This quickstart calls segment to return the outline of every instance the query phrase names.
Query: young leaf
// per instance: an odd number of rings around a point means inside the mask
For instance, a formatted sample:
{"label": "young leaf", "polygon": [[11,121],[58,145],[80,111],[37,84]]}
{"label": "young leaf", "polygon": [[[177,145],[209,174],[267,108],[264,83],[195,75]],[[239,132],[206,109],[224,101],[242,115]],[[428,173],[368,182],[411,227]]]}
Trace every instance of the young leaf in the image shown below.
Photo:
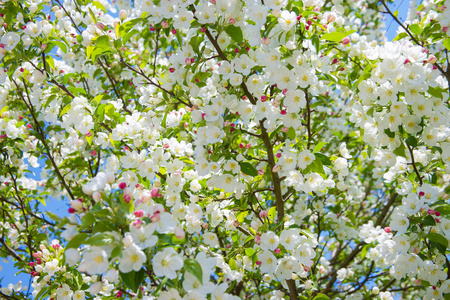
{"label": "young leaf", "polygon": [[142,269],[137,272],[133,271],[126,273],[119,272],[121,278],[126,286],[132,290],[135,294],[137,292],[146,275],[144,269]]}
{"label": "young leaf", "polygon": [[184,267],[186,271],[192,274],[199,280],[202,285],[203,283],[203,278],[201,265],[194,259],[186,259],[184,262]]}
{"label": "young leaf", "polygon": [[253,165],[247,162],[240,162],[239,164],[242,172],[247,175],[252,176],[254,177],[258,175],[258,172],[254,166],[253,168]]}
{"label": "young leaf", "polygon": [[239,44],[241,44],[243,40],[243,34],[241,28],[233,25],[232,25],[225,27],[225,31],[233,40]]}

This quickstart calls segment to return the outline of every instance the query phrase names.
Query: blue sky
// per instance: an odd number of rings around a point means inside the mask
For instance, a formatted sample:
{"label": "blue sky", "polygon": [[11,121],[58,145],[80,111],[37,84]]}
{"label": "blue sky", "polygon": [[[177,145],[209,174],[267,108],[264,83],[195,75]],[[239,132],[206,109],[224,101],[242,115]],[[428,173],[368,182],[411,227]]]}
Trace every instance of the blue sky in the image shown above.
{"label": "blue sky", "polygon": [[[8,262],[0,260],[0,278],[4,278],[1,285],[6,286],[10,283],[16,284],[18,281],[22,281],[22,286],[28,286],[30,276],[26,274],[21,274],[15,275],[18,270],[14,268],[11,258]],[[46,207],[42,207],[43,211],[49,211],[62,217],[68,215],[67,211],[68,207],[67,201],[52,199],[48,202]],[[392,11],[399,10],[398,19],[405,21],[409,6],[410,0],[396,0],[389,5]],[[396,35],[396,31],[398,26],[394,20],[388,15],[386,15],[385,25],[386,34],[388,40],[392,40]],[[31,178],[40,179],[40,169],[30,169],[36,174]]]}

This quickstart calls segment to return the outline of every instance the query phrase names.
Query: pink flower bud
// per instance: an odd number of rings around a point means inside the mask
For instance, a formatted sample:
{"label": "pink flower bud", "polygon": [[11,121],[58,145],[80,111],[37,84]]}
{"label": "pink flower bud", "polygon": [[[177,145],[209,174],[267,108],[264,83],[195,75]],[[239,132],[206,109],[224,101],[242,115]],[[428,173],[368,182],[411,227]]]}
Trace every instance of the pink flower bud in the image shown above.
{"label": "pink flower bud", "polygon": [[101,199],[101,193],[97,191],[96,191],[92,193],[92,197],[95,202],[99,202]]}
{"label": "pink flower bud", "polygon": [[280,254],[281,252],[282,251],[278,248],[277,248],[273,251],[277,254]]}
{"label": "pink flower bud", "polygon": [[134,212],[135,217],[139,218],[143,217],[144,213],[144,211],[142,210],[138,210]]}
{"label": "pink flower bud", "polygon": [[263,210],[261,211],[260,211],[259,215],[262,219],[268,217],[268,211],[267,210]]}
{"label": "pink flower bud", "polygon": [[68,213],[72,214],[76,212],[77,211],[73,208],[71,206],[68,210]]}
{"label": "pink flower bud", "polygon": [[71,203],[70,204],[72,208],[76,210],[81,210],[83,206],[83,205],[82,201],[78,200],[73,200],[69,202]]}
{"label": "pink flower bud", "polygon": [[246,149],[250,149],[251,148],[251,144],[249,143],[248,142],[245,146]]}
{"label": "pink flower bud", "polygon": [[261,97],[261,101],[263,102],[267,101],[267,97],[268,98],[266,95],[262,95]]}
{"label": "pink flower bud", "polygon": [[98,22],[96,25],[97,28],[101,30],[104,30],[105,26],[102,22]]}
{"label": "pink flower bud", "polygon": [[226,247],[226,248],[230,249],[228,248],[231,248],[231,244],[227,244]]}
{"label": "pink flower bud", "polygon": [[433,55],[432,54],[428,60],[428,64],[429,63],[433,64],[437,62],[437,58]]}
{"label": "pink flower bud", "polygon": [[129,194],[125,194],[124,196],[124,200],[126,203],[130,203],[131,199],[131,196]]}
{"label": "pink flower bud", "polygon": [[256,261],[256,265],[260,266],[262,263],[261,261]]}
{"label": "pink flower bud", "polygon": [[157,197],[157,196],[159,193],[159,189],[157,188],[153,188],[150,193],[151,193],[151,197],[153,198]]}
{"label": "pink flower bud", "polygon": [[146,202],[150,201],[151,197],[152,198],[150,193],[146,192],[144,192],[140,195],[140,199],[142,203],[146,203]]}
{"label": "pink flower bud", "polygon": [[167,21],[162,21],[161,24],[162,28],[166,29],[166,27],[167,29],[169,25]]}
{"label": "pink flower bud", "polygon": [[185,64],[188,65],[192,64],[191,63],[191,60],[188,58],[185,59]]}
{"label": "pink flower bud", "polygon": [[119,13],[119,17],[122,21],[125,20],[128,16],[128,15],[126,11],[122,9],[122,11],[121,9]]}
{"label": "pink flower bud", "polygon": [[185,231],[181,229],[177,229],[175,233],[175,237],[181,240],[183,240],[185,237]]}
{"label": "pink flower bud", "polygon": [[125,182],[121,182],[119,185],[119,188],[123,190],[124,189],[125,189],[127,185],[126,184]]}
{"label": "pink flower bud", "polygon": [[319,6],[315,6],[313,10],[313,11],[317,12],[321,12],[319,11],[321,10]]}
{"label": "pink flower bud", "polygon": [[233,25],[234,23],[235,25],[236,21],[234,18],[230,18],[229,20],[229,24]]}
{"label": "pink flower bud", "polygon": [[262,175],[266,172],[262,169],[258,170],[258,175]]}
{"label": "pink flower bud", "polygon": [[303,266],[303,267],[306,272],[310,271],[310,267],[306,266]]}
{"label": "pink flower bud", "polygon": [[278,152],[275,156],[278,158],[280,158],[282,156],[281,152]]}
{"label": "pink flower bud", "polygon": [[171,32],[172,34],[176,34],[177,32],[177,30],[176,29],[172,29]]}
{"label": "pink flower bud", "polygon": [[242,149],[246,146],[242,143],[240,143],[239,146],[240,149]]}
{"label": "pink flower bud", "polygon": [[327,18],[327,22],[330,23],[334,22],[336,19],[335,15],[333,14],[329,14]]}
{"label": "pink flower bud", "polygon": [[138,229],[142,226],[143,222],[139,219],[137,220],[136,220],[132,223],[134,227]]}
{"label": "pink flower bud", "polygon": [[433,215],[437,212],[436,211],[432,209],[428,209],[427,213],[430,215]]}
{"label": "pink flower bud", "polygon": [[31,267],[35,266],[35,263],[33,262],[29,262],[29,266]]}
{"label": "pink flower bud", "polygon": [[255,238],[254,239],[256,244],[260,244],[261,240],[261,237],[259,236],[255,236]]}
{"label": "pink flower bud", "polygon": [[271,44],[270,43],[270,38],[262,38],[262,44],[267,45]]}
{"label": "pink flower bud", "polygon": [[283,127],[281,130],[282,132],[287,133],[289,130],[289,128],[287,127]]}
{"label": "pink flower bud", "polygon": [[203,33],[206,32],[206,28],[203,27],[199,30]]}
{"label": "pink flower bud", "polygon": [[391,233],[392,231],[390,227],[385,227],[384,230],[386,233]]}
{"label": "pink flower bud", "polygon": [[96,156],[97,154],[96,150],[93,150],[90,152],[91,156]]}
{"label": "pink flower bud", "polygon": [[420,248],[419,247],[415,247],[413,250],[413,251],[415,254],[419,254],[420,252]]}
{"label": "pink flower bud", "polygon": [[160,214],[154,214],[154,215],[150,217],[151,222],[154,223],[159,222],[160,220]]}
{"label": "pink flower bud", "polygon": [[276,172],[280,171],[281,167],[279,165],[275,165],[272,169],[273,174],[274,173],[278,173]]}
{"label": "pink flower bud", "polygon": [[350,43],[350,38],[348,37],[344,37],[342,40],[342,44],[346,45]]}
{"label": "pink flower bud", "polygon": [[202,223],[202,228],[206,230],[209,226],[209,224],[205,222],[206,223]]}
{"label": "pink flower bud", "polygon": [[60,248],[60,245],[58,244],[54,244],[53,243],[52,248],[56,250]]}
{"label": "pink flower bud", "polygon": [[33,128],[32,127],[32,125],[31,124],[27,124],[26,128],[27,127],[29,129]]}

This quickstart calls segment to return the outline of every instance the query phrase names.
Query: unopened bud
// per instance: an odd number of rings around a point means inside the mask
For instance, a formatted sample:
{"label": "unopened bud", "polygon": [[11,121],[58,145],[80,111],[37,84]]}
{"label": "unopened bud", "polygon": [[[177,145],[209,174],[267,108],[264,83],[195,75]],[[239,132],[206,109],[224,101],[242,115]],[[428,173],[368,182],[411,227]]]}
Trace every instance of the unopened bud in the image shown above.
{"label": "unopened bud", "polygon": [[121,9],[119,13],[119,17],[122,21],[125,20],[128,16],[128,15],[126,11],[122,9],[122,11]]}

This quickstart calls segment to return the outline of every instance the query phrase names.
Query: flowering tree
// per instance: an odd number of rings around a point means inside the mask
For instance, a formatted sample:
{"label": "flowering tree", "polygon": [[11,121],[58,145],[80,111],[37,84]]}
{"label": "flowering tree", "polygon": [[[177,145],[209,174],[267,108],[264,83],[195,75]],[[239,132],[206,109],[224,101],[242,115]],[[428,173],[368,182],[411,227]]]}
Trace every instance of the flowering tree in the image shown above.
{"label": "flowering tree", "polygon": [[[0,145],[1,257],[12,257],[19,271],[31,274],[31,288],[26,289],[9,278],[1,280],[0,299],[251,299],[392,299],[398,294],[407,299],[450,299],[450,263],[447,257],[450,235],[450,128],[448,51],[450,47],[450,0],[429,0],[410,12],[410,20],[402,24],[384,1],[300,0],[152,0],[118,1],[54,0],[2,1],[0,5]],[[70,218],[43,212],[42,206],[56,198],[68,201]],[[387,42],[382,30],[382,14],[390,14],[401,27],[393,42]],[[41,172],[31,177],[29,167]]]}

